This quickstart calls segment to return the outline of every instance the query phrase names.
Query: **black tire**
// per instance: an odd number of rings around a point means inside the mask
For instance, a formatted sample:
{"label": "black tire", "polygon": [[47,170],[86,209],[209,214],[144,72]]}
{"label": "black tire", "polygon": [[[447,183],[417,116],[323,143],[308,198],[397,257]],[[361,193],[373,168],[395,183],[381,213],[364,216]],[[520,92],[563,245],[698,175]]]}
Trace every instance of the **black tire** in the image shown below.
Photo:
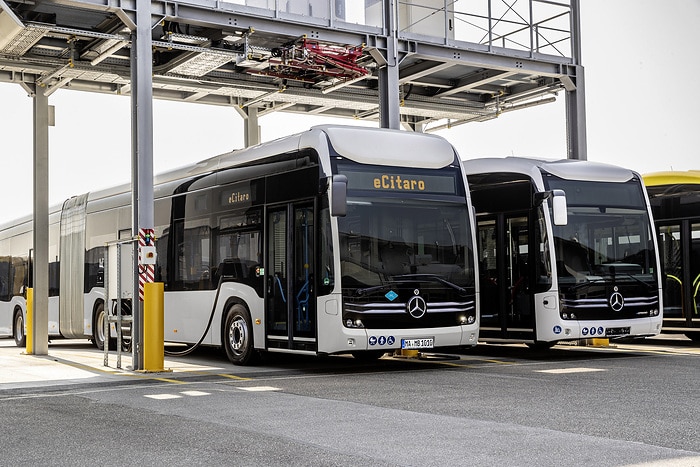
{"label": "black tire", "polygon": [[557,341],[547,342],[542,341],[538,341],[534,343],[530,343],[526,344],[531,350],[548,350],[552,348],[553,346],[557,344]]}
{"label": "black tire", "polygon": [[252,321],[248,310],[242,304],[233,304],[227,311],[225,316],[222,340],[222,344],[229,360],[236,365],[248,365],[258,361],[259,354],[254,348]]}
{"label": "black tire", "polygon": [[384,356],[388,352],[385,350],[367,350],[365,351],[360,351],[352,352],[353,357],[358,361],[367,362],[372,362],[377,360]]}
{"label": "black tire", "polygon": [[[100,350],[104,350],[105,335],[104,332],[104,321],[106,318],[104,303],[100,302],[95,309],[93,316],[93,331],[92,340],[94,345]],[[109,350],[116,350],[116,338],[109,338]]]}
{"label": "black tire", "polygon": [[700,332],[688,332],[684,334],[695,343],[700,343]]}
{"label": "black tire", "polygon": [[13,326],[14,324],[13,333],[14,339],[17,347],[26,347],[26,339],[24,317],[22,311],[18,309],[15,312],[13,319]]}

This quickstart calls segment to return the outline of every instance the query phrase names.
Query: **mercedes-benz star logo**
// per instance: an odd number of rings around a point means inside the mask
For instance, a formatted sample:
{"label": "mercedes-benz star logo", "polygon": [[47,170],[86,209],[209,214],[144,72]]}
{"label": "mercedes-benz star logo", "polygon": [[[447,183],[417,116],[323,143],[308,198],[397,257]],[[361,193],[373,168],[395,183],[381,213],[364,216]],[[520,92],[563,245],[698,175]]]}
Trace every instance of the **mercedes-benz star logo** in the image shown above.
{"label": "mercedes-benz star logo", "polygon": [[418,296],[413,296],[408,302],[406,307],[408,312],[412,317],[417,318],[421,318],[425,314],[427,309],[427,305],[425,301],[422,297]]}
{"label": "mercedes-benz star logo", "polygon": [[620,293],[616,291],[611,295],[609,299],[609,303],[611,307],[615,312],[619,312],[623,308],[624,304],[624,299],[621,293]]}

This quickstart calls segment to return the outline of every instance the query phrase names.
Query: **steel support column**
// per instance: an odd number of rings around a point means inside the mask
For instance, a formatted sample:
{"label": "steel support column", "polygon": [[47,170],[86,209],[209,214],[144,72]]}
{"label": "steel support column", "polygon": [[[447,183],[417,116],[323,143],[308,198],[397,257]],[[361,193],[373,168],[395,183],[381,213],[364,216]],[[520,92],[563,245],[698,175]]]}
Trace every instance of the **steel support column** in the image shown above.
{"label": "steel support column", "polygon": [[261,142],[260,133],[260,127],[258,123],[258,108],[254,106],[249,106],[244,109],[245,114],[244,123],[244,141],[245,147],[255,146]]}
{"label": "steel support column", "polygon": [[567,90],[565,95],[567,134],[568,159],[587,160],[586,123],[585,101],[584,70],[582,66],[577,66],[576,79],[576,88],[571,91]]}
{"label": "steel support column", "polygon": [[[151,33],[152,23],[150,2],[136,2],[136,30],[132,32],[132,40],[134,45],[131,50],[132,114],[132,202],[133,209],[132,226],[132,236],[137,237],[142,229],[152,230],[154,226],[153,152],[153,141],[152,40]],[[143,303],[139,297],[139,256],[135,246],[134,255],[134,295],[132,340],[133,370],[144,370],[143,352]]]}
{"label": "steel support column", "polygon": [[34,355],[48,355],[48,349],[48,255],[48,191],[49,175],[48,171],[49,123],[49,111],[48,98],[43,92],[35,92],[33,99],[34,126],[33,131],[34,142],[33,199],[33,265],[32,269],[33,307],[32,333],[31,348],[27,348],[27,352]]}
{"label": "steel support column", "polygon": [[571,9],[571,20],[572,56],[575,67],[575,86],[566,87],[565,101],[566,107],[567,141],[568,159],[587,160],[587,145],[585,99],[585,88],[584,69],[582,65],[581,49],[580,0],[572,0]]}
{"label": "steel support column", "polygon": [[384,15],[387,32],[387,36],[386,63],[378,69],[379,103],[380,124],[381,128],[400,129],[399,71],[398,46],[398,28],[397,5],[394,0],[384,0]]}

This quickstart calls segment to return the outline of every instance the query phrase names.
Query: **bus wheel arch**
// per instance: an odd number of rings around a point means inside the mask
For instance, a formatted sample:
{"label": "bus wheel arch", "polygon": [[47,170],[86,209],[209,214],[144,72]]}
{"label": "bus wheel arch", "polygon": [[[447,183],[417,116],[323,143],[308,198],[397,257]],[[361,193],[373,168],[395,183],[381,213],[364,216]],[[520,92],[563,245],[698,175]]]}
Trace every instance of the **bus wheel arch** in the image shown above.
{"label": "bus wheel arch", "polygon": [[23,313],[22,308],[16,307],[13,314],[13,336],[17,347],[25,347],[26,344],[25,322]]}
{"label": "bus wheel arch", "polygon": [[226,305],[222,318],[222,345],[229,360],[236,365],[246,365],[254,363],[258,360],[258,352],[254,349],[253,330],[253,324],[249,309],[243,302],[236,300],[230,300]]}

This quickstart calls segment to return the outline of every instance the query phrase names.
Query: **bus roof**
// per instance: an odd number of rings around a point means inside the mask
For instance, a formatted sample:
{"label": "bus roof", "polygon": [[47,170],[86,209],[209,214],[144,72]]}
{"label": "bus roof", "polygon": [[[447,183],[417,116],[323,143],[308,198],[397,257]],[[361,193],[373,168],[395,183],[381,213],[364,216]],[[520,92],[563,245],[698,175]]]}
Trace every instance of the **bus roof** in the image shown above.
{"label": "bus roof", "polygon": [[601,163],[568,159],[554,160],[548,160],[520,157],[507,157],[503,158],[489,158],[465,160],[464,164],[468,174],[499,172],[508,172],[525,174],[541,184],[542,172],[549,173],[561,178],[571,180],[586,180],[610,182],[622,182],[627,181],[638,175],[634,171],[613,165]]}
{"label": "bus roof", "polygon": [[[305,131],[246,148],[235,150],[177,168],[155,175],[153,184],[157,186],[206,174],[276,155],[311,147],[320,148],[330,145],[341,155],[357,162],[408,167],[420,166],[430,168],[440,168],[451,164],[455,160],[456,151],[448,141],[439,136],[398,130],[344,125],[319,125]],[[93,201],[120,195],[129,195],[131,188],[130,182],[116,186],[101,188],[89,192],[89,200]],[[31,223],[33,216],[27,215],[19,219],[10,221],[1,225],[0,230],[13,226],[21,222]],[[63,202],[50,207],[50,213],[55,214],[60,212]],[[323,167],[329,173],[330,167]]]}
{"label": "bus roof", "polygon": [[691,170],[687,171],[663,171],[651,173],[643,175],[643,179],[646,186],[660,186],[684,184],[700,184],[700,170]]}

